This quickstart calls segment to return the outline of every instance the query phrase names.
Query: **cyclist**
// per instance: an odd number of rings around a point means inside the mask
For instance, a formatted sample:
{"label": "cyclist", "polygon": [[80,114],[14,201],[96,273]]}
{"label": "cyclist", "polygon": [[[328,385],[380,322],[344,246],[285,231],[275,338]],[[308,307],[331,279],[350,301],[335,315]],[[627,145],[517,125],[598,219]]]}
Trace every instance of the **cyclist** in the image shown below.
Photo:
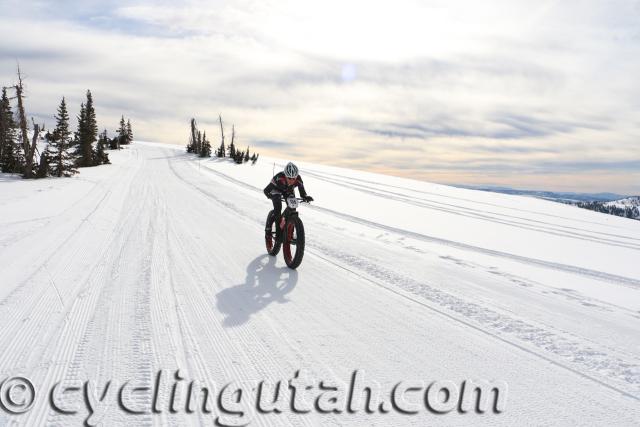
{"label": "cyclist", "polygon": [[310,202],[314,199],[307,195],[297,166],[290,161],[282,171],[275,175],[263,191],[266,197],[271,199],[276,216],[275,220],[276,228],[276,239],[281,240],[281,226],[282,197],[287,197],[291,195],[295,195],[294,190],[297,186],[301,197],[306,202]]}

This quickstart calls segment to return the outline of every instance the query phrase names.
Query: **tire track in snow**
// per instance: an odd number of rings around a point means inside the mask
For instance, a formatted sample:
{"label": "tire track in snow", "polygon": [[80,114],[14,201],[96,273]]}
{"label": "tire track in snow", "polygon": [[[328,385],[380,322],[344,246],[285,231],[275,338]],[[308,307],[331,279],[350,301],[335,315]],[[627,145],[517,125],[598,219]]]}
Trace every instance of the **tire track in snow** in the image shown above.
{"label": "tire track in snow", "polygon": [[[105,273],[92,276],[91,280],[87,283],[77,301],[83,311],[83,315],[78,317],[76,321],[82,325],[80,338],[69,337],[62,341],[72,349],[71,343],[78,342],[74,350],[66,350],[71,357],[70,365],[63,364],[64,371],[55,373],[53,379],[67,381],[78,380],[82,381],[90,379],[103,388],[106,381],[115,380],[115,388],[119,381],[133,379],[133,377],[119,375],[114,355],[118,349],[133,349],[134,354],[140,347],[135,344],[118,346],[118,339],[124,336],[121,328],[123,316],[135,319],[138,314],[136,304],[127,301],[135,301],[139,290],[135,287],[122,287],[129,292],[123,303],[117,304],[113,296],[118,294],[116,285],[122,274],[131,268],[130,248],[128,244],[140,236],[139,226],[144,212],[142,208],[145,198],[133,194],[134,186],[129,192],[126,200],[131,202],[124,211],[124,218],[119,218],[119,230],[113,233],[114,239],[104,260],[100,259],[99,266],[110,266]],[[81,413],[75,416],[61,415],[49,409],[47,413],[49,423],[62,424],[81,423],[86,415]],[[129,356],[120,360],[126,369],[130,369],[132,361],[140,368],[141,359]],[[150,425],[150,418],[136,417],[137,425]],[[124,418],[116,417],[109,422],[125,422]],[[110,402],[112,406],[108,415],[112,416],[115,402]],[[140,379],[137,375],[135,381]]]}
{"label": "tire track in snow", "polygon": [[[156,302],[153,305],[157,311],[154,317],[156,331],[160,331],[153,334],[159,343],[163,341],[158,338],[165,335],[170,344],[170,351],[157,355],[157,368],[166,369],[173,374],[173,369],[179,369],[182,376],[191,380],[203,381],[211,385],[212,381],[196,339],[191,332],[192,328],[187,321],[174,277],[174,271],[183,271],[184,266],[175,266],[176,254],[173,253],[173,247],[170,243],[170,229],[169,224],[175,224],[170,219],[166,197],[163,193],[156,207],[156,214],[159,218],[157,234],[159,238],[154,251],[156,267],[153,271],[160,272],[152,282]],[[198,423],[191,417],[185,417],[182,413],[172,414],[163,411],[160,418],[161,424],[201,425],[214,424],[214,414],[208,416],[197,409],[196,414]],[[164,325],[167,329],[176,326],[176,331],[162,331]],[[169,359],[173,359],[173,363],[168,364]],[[173,322],[167,322],[170,317]],[[180,251],[184,256],[186,252]],[[162,398],[167,399],[163,394]]]}
{"label": "tire track in snow", "polygon": [[[126,219],[121,221],[123,226],[113,247],[113,255],[106,262],[110,267],[108,277],[101,277],[102,286],[88,286],[86,290],[94,296],[90,317],[69,371],[66,375],[65,380],[92,380],[102,387],[109,380],[115,380],[113,387],[118,387],[124,380],[132,380],[137,384],[150,387],[152,378],[150,356],[155,350],[151,346],[148,325],[148,284],[147,280],[150,269],[149,246],[134,242],[147,242],[150,232],[151,218],[146,216],[146,206],[154,194],[138,184],[132,188],[140,191],[132,193],[128,199],[131,203],[127,204]],[[110,423],[130,423],[131,419],[116,408],[114,400],[107,414]],[[136,425],[152,425],[151,415],[134,415]],[[50,417],[63,419],[64,423],[83,421],[74,417],[60,415],[50,412]],[[136,403],[149,406],[148,395]]]}
{"label": "tire track in snow", "polygon": [[[504,252],[476,246],[464,243],[436,237],[410,231],[378,223],[315,205],[311,205],[307,208],[328,214],[352,222],[419,240],[474,252],[508,259],[531,265],[539,266],[555,270],[567,272],[617,284],[622,284],[635,289],[640,288],[640,280],[576,266],[552,262]],[[253,191],[262,192],[262,190],[252,185],[243,182],[211,168],[207,168],[207,172],[212,173],[234,184]],[[220,202],[224,204],[228,204],[228,202]]]}
{"label": "tire track in snow", "polygon": [[[56,265],[58,273],[56,276],[62,275],[69,271],[72,264],[87,261],[87,251],[83,251],[82,243],[91,231],[87,229],[91,219],[106,200],[114,195],[110,190],[101,197],[96,197],[97,201],[91,210],[62,242],[56,246],[34,271],[19,283],[10,294],[6,296],[1,303],[0,318],[5,319],[0,340],[2,348],[11,348],[17,351],[4,352],[0,360],[0,367],[14,367],[21,366],[25,369],[29,369],[30,360],[40,360],[39,356],[46,348],[39,336],[46,336],[50,338],[44,342],[50,342],[51,335],[47,334],[49,330],[53,332],[60,329],[60,322],[67,321],[70,308],[73,304],[72,296],[77,295],[83,283],[89,279],[94,272],[102,267],[98,264],[83,272],[76,282],[81,284],[71,288],[69,298],[65,297],[70,303],[56,308],[59,304],[51,304],[53,290],[59,303],[61,298],[50,269],[54,259],[60,258]],[[59,250],[66,246],[74,248],[71,252]],[[113,241],[115,236],[109,235],[109,242]],[[124,175],[121,180],[127,179],[128,175]],[[51,316],[57,319],[51,322]],[[101,254],[107,253],[106,248]],[[36,280],[39,276],[43,280]]]}
{"label": "tire track in snow", "polygon": [[[282,348],[267,347],[262,336],[252,328],[241,326],[231,328],[221,327],[223,323],[222,318],[211,323],[211,316],[216,312],[212,310],[216,305],[216,292],[224,289],[217,276],[225,272],[213,271],[200,264],[196,265],[193,257],[185,254],[195,253],[199,254],[208,253],[214,256],[201,240],[191,237],[188,244],[185,236],[191,236],[193,231],[179,220],[185,216],[177,214],[171,223],[182,229],[170,232],[173,242],[168,247],[170,252],[171,272],[183,272],[187,271],[196,278],[189,280],[189,275],[177,281],[172,273],[172,283],[177,282],[183,286],[182,292],[176,294],[176,299],[183,302],[176,307],[185,326],[181,329],[190,348],[198,349],[197,340],[191,335],[190,330],[198,330],[202,338],[199,339],[206,351],[196,350],[195,355],[205,354],[213,356],[214,364],[201,361],[202,365],[208,366],[208,380],[236,378],[246,378],[247,373],[241,370],[251,367],[253,371],[251,380],[264,379],[265,377],[288,378],[297,367],[289,364],[297,357],[280,357],[276,354],[282,352]],[[258,425],[279,426],[286,420],[288,425],[301,426],[312,426],[313,422],[304,417],[297,417],[287,413],[276,417],[261,417],[254,420]],[[186,181],[179,180],[189,191],[198,190]],[[193,192],[208,203],[213,203],[210,198],[197,192]],[[294,351],[296,347],[288,342],[287,351]],[[188,315],[180,308],[184,306],[190,308]],[[183,288],[189,283],[191,290]],[[215,286],[203,286],[206,282]],[[326,417],[322,420],[327,420],[332,417]]]}
{"label": "tire track in snow", "polygon": [[[586,346],[579,342],[559,335],[549,330],[509,316],[455,296],[430,285],[396,273],[377,264],[371,263],[360,256],[356,256],[317,244],[311,244],[314,250],[310,252],[327,262],[346,270],[390,291],[401,295],[475,329],[536,355],[608,387],[629,397],[640,400],[640,394],[633,394],[598,379],[527,348],[503,337],[510,336],[569,362],[582,367],[591,372],[628,384],[636,393],[640,392],[640,364],[636,362],[632,363],[613,357],[602,351]],[[458,316],[454,316],[421,301],[414,297],[424,299],[446,309],[450,313],[454,313]],[[409,296],[402,292],[398,292],[398,288],[414,296]],[[469,321],[461,320],[459,316]]]}
{"label": "tire track in snow", "polygon": [[[27,367],[27,372],[32,371],[30,378],[37,384],[43,384],[39,389],[49,389],[54,383],[63,379],[68,371],[78,368],[77,361],[85,355],[85,349],[81,338],[92,325],[90,320],[94,310],[96,298],[106,282],[106,264],[103,260],[109,259],[115,251],[121,251],[121,245],[116,246],[117,240],[122,238],[124,226],[129,223],[125,220],[119,222],[114,220],[117,227],[109,235],[109,239],[93,267],[87,271],[72,290],[64,310],[53,323],[53,328],[51,334],[38,328],[22,330],[20,336],[30,337],[38,342],[37,346],[26,345],[31,357],[40,361],[37,366],[31,368]],[[36,407],[28,414],[27,423],[43,425],[49,409],[47,404]],[[62,424],[69,422],[68,418],[62,417]],[[124,175],[122,179],[130,179],[129,175]],[[80,250],[84,247],[80,244],[76,246]],[[37,339],[42,336],[46,336],[45,340]],[[66,264],[63,269],[68,269],[70,265]],[[56,419],[55,414],[48,413]],[[134,214],[129,211],[128,216]]]}
{"label": "tire track in snow", "polygon": [[[446,213],[478,219],[557,236],[566,237],[636,250],[640,250],[640,245],[632,242],[623,242],[582,233],[578,233],[570,230],[585,231],[578,228],[553,224],[531,219],[488,211],[484,212],[473,209],[427,199],[416,200],[407,196],[389,192],[364,185],[353,185],[310,173],[309,175],[326,182],[341,186],[345,186],[354,190],[381,198],[393,200],[418,207],[436,210]],[[598,234],[630,240],[639,240],[631,237],[591,231],[591,233]],[[496,216],[516,219],[521,221],[516,221],[497,218]]]}
{"label": "tire track in snow", "polygon": [[[533,211],[506,206],[470,199],[432,192],[403,187],[372,181],[351,177],[336,174],[335,176],[347,181],[351,181],[355,185],[363,185],[357,183],[362,183],[403,190],[420,194],[424,194],[477,204],[505,209],[532,214],[571,221],[616,228],[615,226],[592,221],[589,221],[556,215],[545,212]],[[638,241],[640,241],[640,239],[622,235],[599,232],[595,233]],[[319,179],[323,179],[327,176],[319,171],[313,172],[305,172],[305,174],[314,175]],[[388,190],[377,189],[376,190],[390,193]],[[580,230],[578,228],[566,226],[568,228]],[[457,205],[447,204],[446,205],[457,207]],[[420,200],[433,201],[429,199],[422,199]],[[445,203],[432,201],[436,203]],[[284,166],[280,164],[278,166]],[[372,187],[364,186],[370,188]]]}
{"label": "tire track in snow", "polygon": [[[425,284],[392,272],[386,272],[376,279],[390,283],[392,287],[380,285],[394,292],[393,285],[404,285],[410,289],[419,289],[425,292],[427,296],[432,296],[429,300],[487,328],[503,334],[509,334],[513,337],[532,345],[561,359],[566,360],[585,369],[589,372],[594,372],[608,379],[612,370],[616,380],[624,381],[637,392],[640,388],[640,366],[611,357],[606,353],[583,346],[577,342],[573,342],[548,330],[508,316],[464,300]],[[455,316],[430,307],[464,324],[552,363],[633,399],[640,400],[638,396],[574,368],[493,333],[487,331]],[[311,247],[325,255],[314,254],[327,262],[327,256],[342,261],[347,260],[354,261],[352,266],[367,274],[382,271],[378,265],[364,263],[360,257],[345,253],[335,256],[335,249],[326,248],[314,242],[307,242],[307,247]],[[243,211],[230,202],[223,200],[216,195],[191,183],[177,173],[171,164],[172,171],[184,182],[241,216],[260,225],[262,220]],[[210,171],[232,182],[252,190],[260,190],[248,184],[243,183],[216,171]],[[414,299],[418,304],[425,305],[424,303]],[[588,362],[592,358],[597,361],[592,363]],[[426,297],[421,292],[420,297]],[[341,267],[355,273],[347,268]],[[460,307],[464,308],[456,311]]]}

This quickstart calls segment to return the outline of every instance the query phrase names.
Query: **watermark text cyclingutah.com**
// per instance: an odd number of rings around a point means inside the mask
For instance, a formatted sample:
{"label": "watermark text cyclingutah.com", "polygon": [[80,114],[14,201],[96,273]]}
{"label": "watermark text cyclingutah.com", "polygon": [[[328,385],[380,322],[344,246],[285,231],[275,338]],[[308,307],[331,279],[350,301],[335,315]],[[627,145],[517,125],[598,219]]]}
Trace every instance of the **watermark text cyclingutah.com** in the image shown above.
{"label": "watermark text cyclingutah.com", "polygon": [[348,381],[315,379],[305,370],[299,370],[291,378],[274,381],[232,381],[219,388],[213,383],[185,379],[180,370],[170,371],[160,370],[151,378],[137,382],[127,381],[119,383],[113,380],[100,384],[92,380],[82,381],[78,380],[57,382],[46,390],[39,392],[29,379],[17,376],[4,379],[0,384],[0,409],[17,416],[29,412],[40,399],[45,399],[51,410],[62,415],[83,415],[88,426],[107,423],[113,411],[121,411],[132,416],[168,413],[204,414],[212,416],[218,424],[228,426],[245,426],[261,414],[273,414],[290,413],[303,414],[312,412],[341,414],[365,412],[369,414],[394,412],[407,415],[426,413],[436,414],[459,413],[500,413],[505,412],[508,388],[504,381],[466,380],[457,383],[451,380],[425,381],[421,380],[401,381],[385,392],[378,381],[368,378],[363,370],[354,371]]}

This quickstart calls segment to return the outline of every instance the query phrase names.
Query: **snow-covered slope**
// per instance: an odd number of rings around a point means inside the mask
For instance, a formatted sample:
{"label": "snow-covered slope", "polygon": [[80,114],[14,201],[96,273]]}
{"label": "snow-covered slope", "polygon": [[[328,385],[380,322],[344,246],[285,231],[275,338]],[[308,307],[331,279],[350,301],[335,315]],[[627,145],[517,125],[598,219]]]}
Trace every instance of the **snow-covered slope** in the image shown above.
{"label": "snow-covered slope", "polygon": [[614,206],[622,208],[629,207],[640,207],[640,196],[635,196],[633,197],[629,197],[622,199],[616,200],[609,202],[605,202],[604,205],[607,206]]}
{"label": "snow-covered slope", "polygon": [[[319,379],[346,381],[357,368],[381,384],[385,397],[397,382],[476,379],[501,380],[508,384],[507,408],[501,413],[403,414],[397,411],[322,414],[318,412],[253,415],[251,425],[572,425],[636,425],[640,419],[640,223],[539,199],[463,189],[337,168],[299,163],[306,188],[317,202],[299,209],[308,236],[305,258],[297,271],[287,270],[281,258],[265,255],[262,228],[271,203],[260,192],[283,161],[261,158],[256,165],[236,165],[216,159],[201,160],[185,155],[183,148],[141,142],[111,156],[114,165],[85,169],[76,178],[27,181],[4,178],[0,184],[0,346],[0,377],[27,376],[41,393],[29,412],[14,416],[0,410],[0,422],[78,424],[89,414],[80,400],[77,415],[61,414],[52,410],[45,393],[58,381],[132,381],[151,387],[157,370],[180,370],[182,377],[223,385],[231,381],[289,378],[303,368]],[[106,425],[212,425],[218,414],[169,413],[130,415],[114,406],[105,413]],[[59,401],[71,406],[75,395],[70,393]],[[411,401],[420,402],[420,394],[409,394]]]}

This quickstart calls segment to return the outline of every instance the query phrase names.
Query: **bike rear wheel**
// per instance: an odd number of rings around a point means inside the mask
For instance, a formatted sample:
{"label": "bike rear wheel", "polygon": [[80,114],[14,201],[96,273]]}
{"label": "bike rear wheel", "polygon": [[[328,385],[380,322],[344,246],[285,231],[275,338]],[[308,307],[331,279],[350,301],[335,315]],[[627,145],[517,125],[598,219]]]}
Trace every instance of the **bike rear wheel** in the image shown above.
{"label": "bike rear wheel", "polygon": [[278,226],[275,222],[275,213],[272,209],[268,214],[265,226],[265,243],[267,251],[269,255],[275,256],[279,253],[282,243],[276,239],[277,227]]}
{"label": "bike rear wheel", "polygon": [[285,226],[284,234],[283,253],[286,265],[292,269],[296,269],[300,264],[304,255],[305,241],[305,233],[303,224],[299,217],[296,216],[288,221]]}

